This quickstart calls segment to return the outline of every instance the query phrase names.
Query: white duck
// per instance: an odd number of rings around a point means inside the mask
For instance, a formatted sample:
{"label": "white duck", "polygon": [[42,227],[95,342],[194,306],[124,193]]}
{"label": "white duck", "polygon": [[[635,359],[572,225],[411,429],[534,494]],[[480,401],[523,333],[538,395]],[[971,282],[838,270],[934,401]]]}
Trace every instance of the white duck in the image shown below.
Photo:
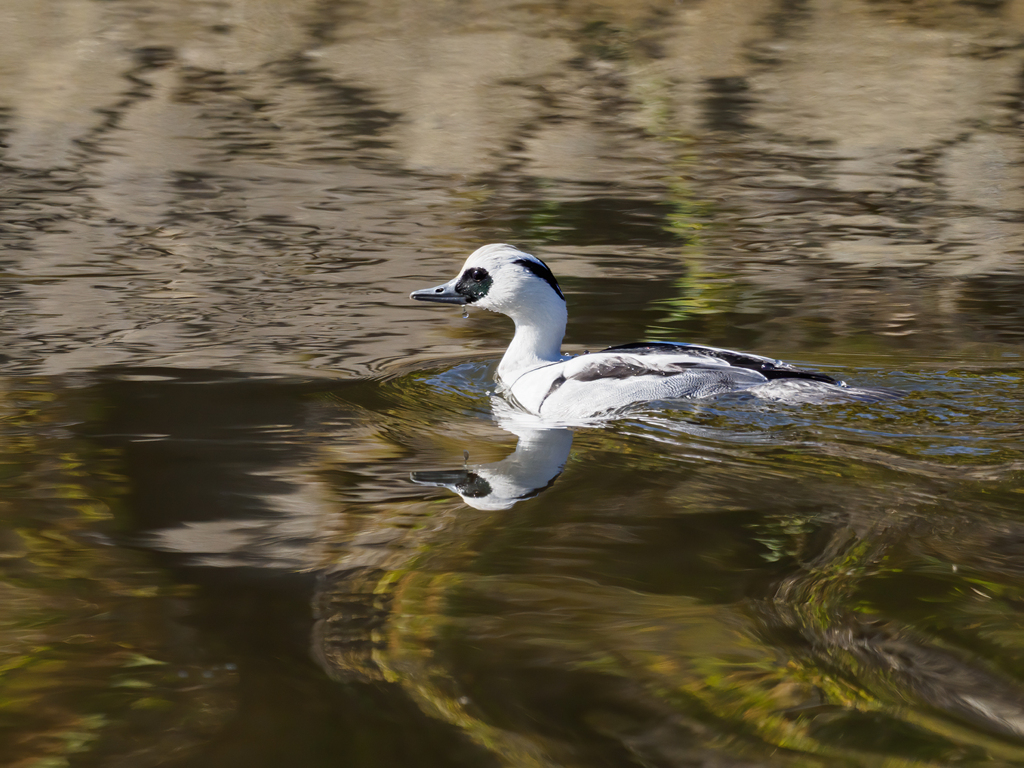
{"label": "white duck", "polygon": [[780,361],[760,356],[693,344],[645,342],[612,347],[599,352],[566,358],[560,349],[567,322],[566,302],[553,273],[541,260],[508,244],[489,244],[478,249],[468,258],[456,278],[440,286],[412,292],[412,300],[475,306],[510,316],[515,324],[515,335],[496,370],[500,391],[522,409],[547,419],[569,420],[611,415],[651,402],[683,398],[707,398],[740,391],[765,399],[794,403],[871,402],[898,397],[900,393],[884,389],[852,388],[821,373],[802,370]]}

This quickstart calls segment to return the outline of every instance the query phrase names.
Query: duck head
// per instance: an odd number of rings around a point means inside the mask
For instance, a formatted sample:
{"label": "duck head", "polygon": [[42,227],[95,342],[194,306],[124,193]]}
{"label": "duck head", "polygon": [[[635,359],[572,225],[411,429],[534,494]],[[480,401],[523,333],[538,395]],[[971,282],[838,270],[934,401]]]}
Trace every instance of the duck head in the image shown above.
{"label": "duck head", "polygon": [[510,245],[504,244],[490,244],[477,249],[467,260],[455,278],[442,285],[412,292],[411,299],[422,301],[478,307],[507,315],[514,321],[516,329],[514,337],[498,367],[497,378],[502,385],[509,386],[525,372],[561,359],[560,349],[567,322],[566,302],[554,275],[543,261]]}
{"label": "duck head", "polygon": [[459,495],[468,506],[483,510],[500,510],[510,508],[520,501],[537,495],[552,485],[561,473],[568,459],[573,439],[573,432],[568,428],[527,427],[517,425],[514,429],[503,421],[499,412],[499,424],[520,437],[514,453],[499,462],[466,467],[461,470],[421,471],[411,473],[411,481],[420,485],[444,487]]}
{"label": "duck head", "polygon": [[543,261],[508,244],[490,244],[480,248],[470,255],[457,276],[448,282],[433,288],[414,291],[410,298],[422,301],[462,305],[471,305],[515,317],[550,304],[560,304],[564,308],[565,299],[553,274]]}

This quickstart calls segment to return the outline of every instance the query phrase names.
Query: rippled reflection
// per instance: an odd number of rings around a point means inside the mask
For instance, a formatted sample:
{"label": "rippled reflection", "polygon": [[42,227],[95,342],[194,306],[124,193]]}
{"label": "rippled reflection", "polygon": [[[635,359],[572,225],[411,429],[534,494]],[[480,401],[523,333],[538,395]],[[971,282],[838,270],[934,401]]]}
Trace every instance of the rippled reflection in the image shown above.
{"label": "rippled reflection", "polygon": [[[712,743],[735,758],[782,748],[827,760],[886,753],[938,765],[966,757],[1019,761],[1022,749],[1000,738],[1019,739],[1024,690],[1016,670],[996,669],[981,655],[996,624],[1016,635],[1016,579],[971,542],[972,516],[935,506],[960,480],[960,470],[926,457],[898,457],[914,443],[910,433],[890,458],[856,447],[863,436],[821,436],[822,421],[837,424],[864,414],[828,415],[828,409],[814,409],[814,420],[799,410],[729,402],[686,409],[681,420],[664,415],[636,418],[625,435],[594,428],[577,432],[577,453],[548,503],[527,510],[522,499],[562,470],[572,433],[517,430],[516,452],[500,461],[449,472],[414,473],[413,481],[447,486],[473,508],[500,512],[518,501],[514,519],[463,514],[431,532],[432,544],[398,576],[381,569],[336,569],[320,584],[320,620],[315,642],[323,663],[339,680],[368,677],[399,684],[427,713],[457,725],[513,765],[599,760],[600,749],[649,761],[705,758]],[[984,625],[961,623],[986,601],[991,609]],[[1016,547],[1016,523],[1008,522],[1003,546]],[[907,405],[884,404],[874,416],[884,420],[887,406],[907,415]],[[979,477],[1014,480],[989,465]],[[912,418],[923,418],[935,404],[925,400]],[[1004,470],[1017,474],[1020,458]],[[962,584],[986,585],[963,592]],[[981,435],[960,435],[965,444]]]}
{"label": "rippled reflection", "polygon": [[[551,493],[571,482],[591,484],[585,497],[575,488],[517,521],[462,516],[431,532],[454,547],[434,543],[411,572],[406,564],[398,580],[381,569],[338,569],[322,584],[320,633],[315,637],[327,668],[342,679],[366,675],[403,685],[425,710],[464,729],[512,763],[596,758],[579,745],[612,742],[627,753],[640,749],[645,759],[704,754],[709,733],[729,733],[738,754],[758,743],[830,756],[878,752],[942,761],[976,753],[1019,759],[1018,749],[991,738],[1016,734],[1022,700],[1020,682],[997,673],[977,655],[985,641],[972,630],[951,637],[944,623],[970,613],[973,599],[992,600],[996,594],[949,595],[940,625],[927,615],[910,622],[890,616],[894,605],[934,600],[928,578],[961,584],[964,572],[993,574],[989,557],[970,547],[958,547],[955,558],[942,542],[968,535],[970,517],[938,510],[921,485],[901,499],[899,476],[931,479],[940,498],[961,479],[959,470],[927,458],[912,460],[856,448],[863,435],[849,436],[841,458],[829,456],[837,447],[808,438],[820,429],[827,412],[759,408],[746,412],[732,403],[689,410],[681,422],[663,416],[639,418],[633,426],[640,443],[591,429],[587,455]],[[522,460],[538,437],[527,434],[511,457],[470,470],[479,477],[489,473],[543,479],[561,470],[562,453],[553,457],[542,440],[536,457],[552,459],[543,473]],[[650,493],[682,473],[682,489],[666,500]],[[519,709],[550,725],[542,733],[517,721]],[[980,467],[979,479],[1012,478],[1002,472]],[[755,728],[737,742],[736,717]],[[882,585],[893,577],[905,581],[897,593]],[[875,496],[863,489],[868,476],[879,480]],[[908,717],[906,696],[925,708]],[[620,444],[615,452],[601,454],[604,439]],[[923,418],[934,405],[926,400],[913,418]],[[834,493],[838,485],[859,488],[855,495]],[[770,474],[761,460],[777,465]]]}
{"label": "rippled reflection", "polygon": [[454,470],[419,471],[412,474],[412,481],[419,484],[445,487],[459,495],[465,503],[474,508],[484,510],[500,510],[510,508],[520,501],[534,496],[553,484],[565,465],[572,443],[572,431],[566,428],[534,428],[523,427],[510,429],[519,439],[514,452],[501,461]]}
{"label": "rippled reflection", "polygon": [[[42,611],[49,623],[21,655],[52,711],[73,713],[89,689],[69,687],[70,699],[46,692],[53,661],[71,667],[104,657],[97,681],[123,692],[121,708],[152,708],[184,719],[198,679],[216,731],[247,707],[276,722],[298,719],[282,750],[311,739],[326,757],[331,747],[322,707],[370,730],[380,760],[397,753],[381,739],[388,728],[364,707],[402,713],[404,750],[433,739],[439,764],[491,755],[504,764],[595,763],[612,753],[621,761],[701,758],[774,760],[778,748],[823,761],[886,753],[940,766],[963,755],[1017,761],[1021,680],[1015,665],[1020,591],[1018,503],[1021,443],[1012,441],[1020,382],[1004,370],[889,377],[912,395],[876,406],[792,407],[727,397],[586,428],[545,430],[492,415],[491,366],[472,362],[448,368],[398,369],[376,381],[331,382],[158,369],[111,371],[84,389],[40,377],[10,392],[2,432],[9,457],[40,457],[9,476],[6,493],[28,492],[19,508],[36,510],[35,534],[21,531],[24,596],[8,604],[12,618]],[[110,647],[89,605],[69,614],[52,600],[70,563],[94,605],[109,606],[121,645]],[[115,542],[155,552],[163,578],[129,563],[135,555]],[[53,448],[23,442],[47,423]],[[309,654],[334,683],[301,671]],[[410,481],[455,485],[465,500]],[[169,624],[170,633],[142,631],[149,621]],[[190,733],[190,749],[205,750],[202,732]],[[74,445],[75,453],[49,461],[50,451]],[[47,484],[62,490],[50,497],[33,497]],[[118,733],[94,725],[107,744]]]}

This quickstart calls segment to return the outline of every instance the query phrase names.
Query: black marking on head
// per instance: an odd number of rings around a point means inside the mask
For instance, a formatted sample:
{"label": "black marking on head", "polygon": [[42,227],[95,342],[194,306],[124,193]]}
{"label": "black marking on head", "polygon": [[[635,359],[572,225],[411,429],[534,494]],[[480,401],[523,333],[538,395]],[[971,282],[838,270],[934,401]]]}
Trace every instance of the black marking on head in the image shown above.
{"label": "black marking on head", "polygon": [[544,486],[538,487],[526,492],[523,494],[516,497],[516,500],[523,500],[535,497],[553,486],[561,473],[560,470],[556,475],[549,480]]}
{"label": "black marking on head", "polygon": [[492,494],[492,489],[489,483],[483,478],[474,472],[467,471],[465,480],[457,484],[455,488],[460,495],[471,498],[479,498],[488,496]]}
{"label": "black marking on head", "polygon": [[474,266],[463,273],[455,286],[455,291],[465,297],[468,303],[473,303],[486,296],[493,282],[492,278],[486,269]]}
{"label": "black marking on head", "polygon": [[548,283],[560,298],[564,300],[564,296],[561,291],[556,279],[550,269],[543,262],[538,259],[519,258],[514,261],[515,264],[524,267],[533,274]]}

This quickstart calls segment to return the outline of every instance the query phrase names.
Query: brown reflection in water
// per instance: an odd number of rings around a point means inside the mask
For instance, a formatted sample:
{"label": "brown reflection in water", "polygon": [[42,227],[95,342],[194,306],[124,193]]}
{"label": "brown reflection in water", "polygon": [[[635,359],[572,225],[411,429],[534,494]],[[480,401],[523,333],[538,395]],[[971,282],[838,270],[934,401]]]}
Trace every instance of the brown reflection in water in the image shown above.
{"label": "brown reflection in water", "polygon": [[[1016,747],[993,743],[993,729],[933,694],[944,669],[992,681],[985,702],[1012,701],[1019,669],[1018,445],[1001,442],[1002,456],[928,452],[994,442],[1016,402],[998,399],[991,383],[975,385],[986,399],[961,396],[947,422],[935,394],[911,396],[868,413],[709,404],[574,433],[545,444],[517,439],[492,423],[485,366],[473,362],[442,373],[411,364],[385,381],[328,382],[169,369],[110,370],[92,387],[83,378],[31,380],[0,419],[0,434],[10,447],[9,512],[29,519],[0,527],[4,541],[41,543],[9,551],[1,584],[37,579],[9,610],[20,619],[30,598],[45,615],[78,591],[89,598],[80,618],[59,616],[43,632],[18,636],[18,627],[0,628],[25,658],[62,661],[0,677],[0,700],[27,678],[46,690],[37,698],[62,714],[54,728],[101,712],[89,754],[129,754],[148,765],[147,733],[180,727],[194,753],[212,762],[224,754],[269,767],[301,751],[315,764],[333,764],[357,736],[377,765],[420,750],[438,765],[469,764],[486,752],[509,764],[601,765],[663,760],[767,764],[847,758],[867,764],[863,746],[848,741],[868,729],[882,734],[868,752],[942,763],[962,755],[1012,756]],[[470,497],[482,510],[410,482],[410,474],[458,470],[468,449],[468,468],[506,497]],[[40,638],[76,637],[78,653],[39,648]],[[142,546],[161,570],[153,572],[114,540]],[[853,427],[867,417],[893,423],[871,435]],[[882,668],[899,651],[914,655],[904,671]],[[5,732],[32,735],[38,712]],[[108,509],[119,528],[87,516]],[[190,588],[167,587],[168,574]]]}
{"label": "brown reflection in water", "polygon": [[[11,334],[8,368],[55,373],[117,363],[363,373],[416,351],[481,346],[402,301],[410,289],[450,271],[457,258],[483,241],[513,239],[553,260],[568,283],[622,270],[671,287],[677,280],[717,280],[740,280],[772,305],[772,315],[824,326],[835,337],[877,349],[962,350],[979,339],[1005,343],[1007,324],[990,334],[960,299],[979,278],[1018,281],[1022,238],[1018,138],[1021,2],[999,4],[845,2],[800,6],[742,2],[541,5],[376,3],[134,2],[100,5],[84,0],[4,5],[0,59],[5,198],[3,327]],[[626,335],[707,332],[717,344],[738,340],[727,332],[695,324],[686,312],[650,325],[637,306],[621,305],[616,316]],[[808,341],[769,327],[755,342],[799,349]]]}
{"label": "brown reflection in water", "polygon": [[[1012,496],[1019,463],[960,466],[847,442],[728,442],[683,421],[674,436],[633,428],[647,443],[624,441],[620,431],[577,433],[580,459],[556,485],[505,514],[439,505],[409,559],[393,560],[394,570],[340,561],[318,586],[314,654],[336,680],[383,680],[403,689],[431,716],[458,726],[509,765],[586,765],[689,760],[737,765],[869,764],[881,756],[939,766],[966,759],[1015,763],[1023,758],[1024,668],[1020,664],[1018,553],[1021,537]],[[980,499],[1002,500],[981,513]]]}
{"label": "brown reflection in water", "polygon": [[[616,533],[597,523],[603,515],[595,509],[588,524],[550,526],[547,542],[500,553],[485,541],[492,536],[515,542],[490,524],[509,526],[468,511],[445,535],[481,543],[476,564],[436,541],[416,567],[399,575],[364,570],[339,572],[320,585],[321,622],[314,640],[322,663],[340,680],[373,678],[398,684],[432,716],[456,724],[510,765],[599,765],[604,754],[615,765],[631,756],[645,760],[720,760],[729,765],[761,760],[777,765],[853,760],[857,765],[871,754],[897,756],[939,766],[960,758],[1020,761],[1024,700],[1019,668],[999,670],[973,650],[978,634],[966,629],[959,638],[874,614],[858,600],[858,587],[881,574],[899,569],[884,554],[925,522],[882,511],[874,517],[875,531],[859,535],[841,521],[801,533],[793,527],[786,536],[792,544],[804,540],[801,568],[762,566],[745,576],[747,597],[717,604],[683,594],[652,592],[649,581],[637,579],[627,589],[585,565],[600,558],[619,560],[624,542],[658,557],[655,518],[639,518]],[[729,570],[746,565],[730,547],[706,537],[700,543],[706,566],[723,578]],[[985,559],[959,547],[955,555],[962,568],[981,569]],[[690,535],[725,523],[695,517]],[[992,621],[1015,623],[1012,599],[1001,604],[1008,614]],[[501,557],[504,573],[489,573],[485,560]]]}
{"label": "brown reflection in water", "polygon": [[[190,588],[173,584],[140,553],[114,545],[126,522],[121,500],[125,484],[116,455],[76,436],[73,428],[89,416],[90,404],[75,387],[43,379],[7,379],[0,389],[0,717],[0,748],[5,766],[67,765],[69,760],[113,754],[136,765],[159,765],[171,754],[187,758],[237,711],[237,672],[196,647],[197,633],[182,625],[169,632],[165,620],[187,604]],[[150,725],[155,717],[163,724],[155,732]]]}

